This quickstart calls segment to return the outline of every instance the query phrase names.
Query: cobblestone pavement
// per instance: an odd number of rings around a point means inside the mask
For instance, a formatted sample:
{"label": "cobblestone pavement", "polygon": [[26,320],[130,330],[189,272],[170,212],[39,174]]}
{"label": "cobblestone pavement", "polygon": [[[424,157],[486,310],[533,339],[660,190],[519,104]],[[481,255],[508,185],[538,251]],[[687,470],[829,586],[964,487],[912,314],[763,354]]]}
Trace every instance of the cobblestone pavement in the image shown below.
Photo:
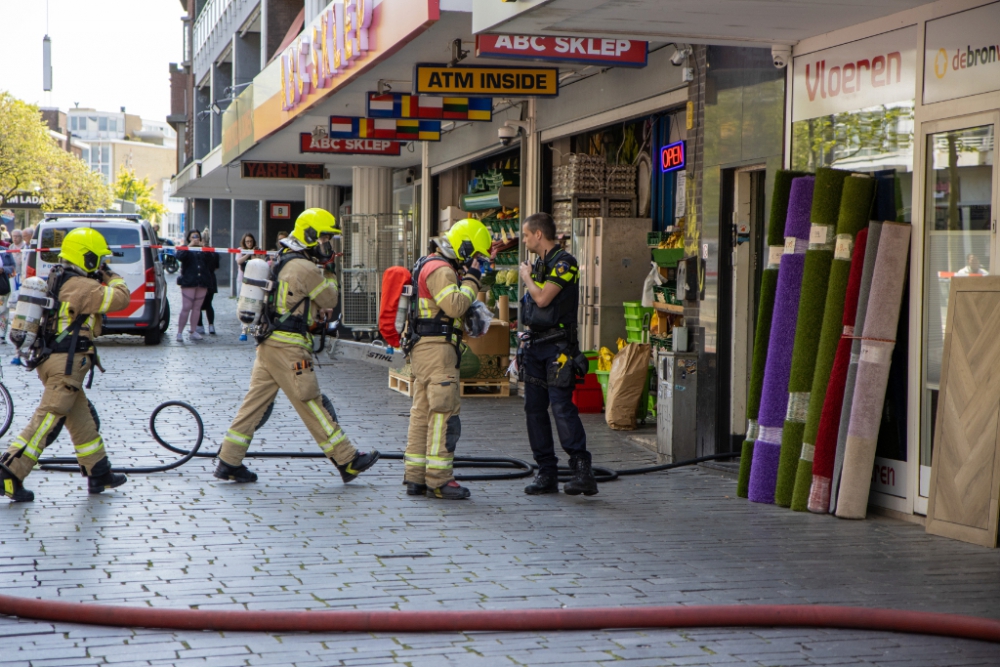
{"label": "cobblestone pavement", "polygon": [[[211,477],[212,462],[203,458],[173,472],[133,477],[121,490],[89,498],[80,476],[36,471],[28,481],[39,500],[18,506],[0,502],[0,574],[6,594],[61,600],[171,608],[230,609],[512,609],[638,605],[778,603],[861,605],[1000,617],[1000,553],[928,535],[919,526],[877,517],[849,523],[735,499],[735,480],[703,467],[629,478],[603,485],[598,497],[523,496],[523,482],[470,483],[473,499],[455,504],[405,496],[400,462],[385,462],[347,487],[326,461],[267,460],[250,463],[262,478],[255,486],[221,483]],[[7,665],[429,665],[544,665],[977,665],[1000,664],[996,647],[981,642],[855,631],[726,629],[544,633],[338,634],[268,634],[130,630],[0,619],[0,664]],[[151,463],[160,452],[146,430],[147,417],[158,402],[176,398],[196,404],[207,424],[207,447],[216,447],[247,386],[254,345],[238,342],[233,300],[216,298],[219,335],[200,342],[174,342],[175,324],[162,346],[147,349],[138,338],[105,339],[101,349],[107,373],[97,378],[91,395],[104,421],[103,431],[114,463]],[[363,364],[324,365],[320,378],[348,433],[359,446],[397,452],[403,447],[408,399],[387,390],[385,372]],[[465,400],[460,454],[499,453],[530,459],[519,398]],[[600,414],[585,419],[596,463],[613,466],[649,462],[652,455],[604,425]],[[253,445],[256,450],[316,451],[288,404],[282,402]],[[41,389],[34,376],[7,365],[4,379],[17,403],[13,434],[23,427]],[[179,420],[169,439],[190,445],[190,429]],[[48,452],[67,457],[72,449],[64,435]]]}

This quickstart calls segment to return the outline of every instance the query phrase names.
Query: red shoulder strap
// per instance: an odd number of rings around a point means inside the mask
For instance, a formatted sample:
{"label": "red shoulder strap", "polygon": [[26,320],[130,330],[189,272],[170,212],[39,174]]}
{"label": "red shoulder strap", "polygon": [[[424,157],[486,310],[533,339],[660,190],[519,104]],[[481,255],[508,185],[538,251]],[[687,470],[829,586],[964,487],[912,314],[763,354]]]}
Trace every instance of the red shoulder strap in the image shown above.
{"label": "red shoulder strap", "polygon": [[433,298],[427,287],[427,278],[435,271],[443,265],[450,266],[449,262],[443,258],[439,259],[429,259],[420,269],[418,281],[418,297],[423,298]]}

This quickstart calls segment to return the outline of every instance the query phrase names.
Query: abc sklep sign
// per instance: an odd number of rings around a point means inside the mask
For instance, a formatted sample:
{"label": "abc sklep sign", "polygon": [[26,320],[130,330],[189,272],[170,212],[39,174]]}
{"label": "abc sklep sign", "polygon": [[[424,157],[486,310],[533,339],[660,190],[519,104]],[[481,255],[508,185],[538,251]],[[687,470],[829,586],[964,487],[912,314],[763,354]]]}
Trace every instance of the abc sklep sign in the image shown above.
{"label": "abc sklep sign", "polygon": [[926,29],[923,102],[926,104],[1000,90],[1000,3],[994,3],[927,22]]}

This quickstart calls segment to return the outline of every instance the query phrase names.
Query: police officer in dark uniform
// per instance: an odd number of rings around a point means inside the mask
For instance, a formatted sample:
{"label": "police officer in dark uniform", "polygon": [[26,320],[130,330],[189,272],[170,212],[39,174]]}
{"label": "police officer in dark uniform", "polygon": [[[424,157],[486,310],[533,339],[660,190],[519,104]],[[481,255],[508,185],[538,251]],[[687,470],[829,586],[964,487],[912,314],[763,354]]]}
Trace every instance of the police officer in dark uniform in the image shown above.
{"label": "police officer in dark uniform", "polygon": [[587,373],[589,363],[579,350],[577,326],[579,268],[575,258],[558,245],[553,218],[544,212],[526,217],[522,229],[522,240],[527,250],[539,256],[533,267],[523,262],[519,271],[525,290],[520,316],[523,324],[530,329],[523,338],[518,351],[518,366],[524,386],[525,408],[529,441],[539,470],[533,482],[524,489],[526,494],[558,493],[558,461],[555,451],[548,411],[551,406],[561,445],[570,457],[571,480],[564,485],[564,492],[570,495],[596,495],[598,490],[591,465],[591,456],[586,447],[586,435],[572,396],[577,377]]}

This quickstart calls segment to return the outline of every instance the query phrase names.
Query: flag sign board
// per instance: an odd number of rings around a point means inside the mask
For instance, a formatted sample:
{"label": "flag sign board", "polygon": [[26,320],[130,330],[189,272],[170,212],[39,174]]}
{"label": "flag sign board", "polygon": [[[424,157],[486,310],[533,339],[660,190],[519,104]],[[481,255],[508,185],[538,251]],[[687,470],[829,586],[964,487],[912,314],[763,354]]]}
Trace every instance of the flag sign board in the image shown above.
{"label": "flag sign board", "polygon": [[440,141],[441,133],[441,122],[436,120],[367,118],[347,116],[330,116],[329,137],[341,139],[370,138],[397,141]]}
{"label": "flag sign board", "polygon": [[558,95],[558,68],[542,67],[462,66],[450,67],[446,64],[416,64],[414,71],[414,92],[418,94],[452,96],[450,95],[505,97],[514,96],[553,97]]}
{"label": "flag sign board", "polygon": [[580,63],[630,67],[644,67],[647,63],[648,43],[643,41],[607,38],[562,37],[482,34],[476,37],[476,56]]}
{"label": "flag sign board", "polygon": [[241,161],[241,178],[269,179],[325,180],[328,176],[323,163],[299,163],[252,161]]}
{"label": "flag sign board", "polygon": [[318,137],[309,132],[300,133],[300,153],[309,153],[337,154],[352,155],[369,155],[396,156],[400,155],[401,143],[397,141],[378,139],[345,139],[325,137]]}
{"label": "flag sign board", "polygon": [[373,118],[412,118],[437,120],[480,121],[491,122],[493,99],[486,97],[442,97],[396,93],[381,94],[370,91],[367,95],[367,116]]}

